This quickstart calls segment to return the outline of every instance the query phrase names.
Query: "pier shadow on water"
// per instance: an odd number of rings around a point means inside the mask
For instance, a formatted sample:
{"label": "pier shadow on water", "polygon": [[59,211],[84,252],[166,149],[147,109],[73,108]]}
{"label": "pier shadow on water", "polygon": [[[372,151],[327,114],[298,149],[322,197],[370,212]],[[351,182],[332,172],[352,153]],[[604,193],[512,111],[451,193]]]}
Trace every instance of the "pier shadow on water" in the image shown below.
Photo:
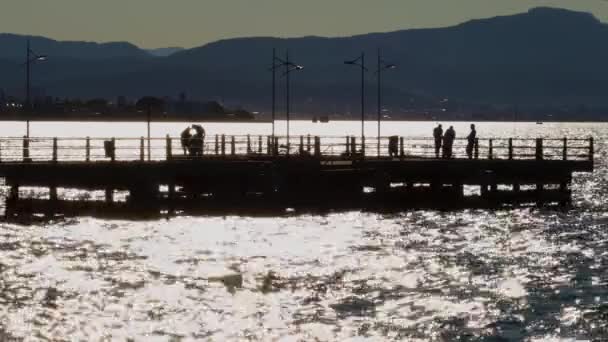
{"label": "pier shadow on water", "polygon": [[114,219],[140,221],[155,220],[184,216],[234,216],[257,217],[282,217],[298,215],[323,215],[334,213],[357,211],[384,214],[398,214],[406,211],[431,209],[449,212],[468,209],[509,210],[515,208],[537,207],[566,212],[571,206],[558,191],[553,197],[546,190],[540,198],[536,191],[522,191],[515,197],[508,192],[496,192],[494,197],[483,197],[476,194],[465,196],[449,187],[438,190],[426,188],[410,189],[406,192],[398,190],[381,193],[375,193],[373,188],[362,194],[356,193],[306,197],[277,196],[271,197],[252,194],[242,197],[226,197],[216,198],[211,195],[187,195],[171,198],[139,199],[135,200],[127,196],[121,201],[92,200],[89,195],[66,199],[51,199],[39,194],[24,198],[10,198],[5,190],[1,196],[5,205],[2,221],[23,224],[35,224],[84,216],[106,219]]}

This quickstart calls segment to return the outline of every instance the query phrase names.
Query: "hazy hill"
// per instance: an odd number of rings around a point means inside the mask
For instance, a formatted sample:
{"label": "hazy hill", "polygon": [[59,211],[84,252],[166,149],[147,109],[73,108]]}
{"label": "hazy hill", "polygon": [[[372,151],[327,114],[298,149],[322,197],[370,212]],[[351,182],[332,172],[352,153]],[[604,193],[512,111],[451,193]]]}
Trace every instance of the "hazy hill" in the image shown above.
{"label": "hazy hill", "polygon": [[[29,37],[32,48],[37,53],[57,57],[67,57],[77,59],[93,59],[97,60],[101,59],[127,57],[146,57],[147,53],[134,45],[126,42],[98,43],[91,42],[69,41],[57,41],[52,39],[41,37],[34,36]],[[26,41],[28,36],[0,33],[0,58],[17,59],[25,59],[26,47]]]}
{"label": "hazy hill", "polygon": [[[53,56],[46,65],[36,65],[34,81],[50,94],[61,96],[176,95],[183,90],[191,97],[206,99],[223,99],[232,104],[241,104],[255,110],[269,108],[271,55],[273,46],[282,57],[288,48],[294,61],[305,66],[305,70],[293,75],[293,107],[296,112],[323,108],[329,112],[358,111],[358,91],[360,74],[351,66],[344,65],[342,61],[356,57],[364,50],[366,55],[369,104],[375,101],[375,67],[376,49],[381,47],[385,59],[400,66],[384,74],[385,106],[395,109],[410,108],[415,102],[444,98],[469,102],[511,105],[608,105],[608,34],[608,26],[589,14],[549,8],[538,8],[522,14],[472,21],[448,28],[407,30],[339,38],[308,37],[288,39],[261,37],[223,40],[192,49],[175,52],[167,57],[153,58],[145,51],[126,43],[99,44],[83,43],[61,43],[41,38],[32,41],[36,51]],[[0,35],[0,86],[16,92],[23,83],[23,71],[19,69],[15,55],[22,59],[23,42],[10,35]],[[283,99],[283,79],[279,73],[279,102]]]}
{"label": "hazy hill", "polygon": [[146,51],[152,55],[158,57],[166,57],[171,55],[177,52],[183,51],[185,49],[181,47],[167,47],[167,48],[147,49]]}

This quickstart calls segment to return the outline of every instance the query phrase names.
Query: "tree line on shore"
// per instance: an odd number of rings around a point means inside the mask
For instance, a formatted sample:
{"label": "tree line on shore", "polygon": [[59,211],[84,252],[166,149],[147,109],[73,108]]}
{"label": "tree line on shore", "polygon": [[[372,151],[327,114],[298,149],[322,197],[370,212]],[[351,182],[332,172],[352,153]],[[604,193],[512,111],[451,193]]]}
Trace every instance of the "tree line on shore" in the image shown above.
{"label": "tree line on shore", "polygon": [[49,97],[33,99],[28,105],[26,101],[12,97],[0,98],[0,115],[7,120],[25,115],[32,118],[49,119],[97,119],[120,120],[139,119],[151,116],[157,119],[174,120],[182,119],[189,120],[254,120],[253,114],[243,109],[230,109],[225,107],[217,101],[199,101],[187,100],[182,93],[179,99],[175,100],[168,97],[161,97],[145,96],[135,100],[120,96],[114,101],[103,98],[82,99],[78,98],[64,98],[64,99]]}

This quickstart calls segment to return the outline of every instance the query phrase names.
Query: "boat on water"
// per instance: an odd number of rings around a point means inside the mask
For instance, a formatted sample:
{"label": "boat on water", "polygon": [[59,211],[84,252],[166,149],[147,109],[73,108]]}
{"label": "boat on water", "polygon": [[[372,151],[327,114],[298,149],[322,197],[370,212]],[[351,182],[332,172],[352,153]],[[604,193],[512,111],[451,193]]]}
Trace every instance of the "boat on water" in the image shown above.
{"label": "boat on water", "polygon": [[540,121],[537,121],[536,123],[537,125],[541,125],[544,123]]}
{"label": "boat on water", "polygon": [[318,121],[318,119],[315,115],[312,120],[313,123],[317,123]]}

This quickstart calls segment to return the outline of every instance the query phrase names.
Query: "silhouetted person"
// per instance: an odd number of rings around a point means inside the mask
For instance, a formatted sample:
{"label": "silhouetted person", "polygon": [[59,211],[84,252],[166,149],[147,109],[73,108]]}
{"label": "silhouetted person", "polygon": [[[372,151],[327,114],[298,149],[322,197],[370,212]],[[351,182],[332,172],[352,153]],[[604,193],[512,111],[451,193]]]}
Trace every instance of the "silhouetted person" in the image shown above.
{"label": "silhouetted person", "polygon": [[470,128],[471,126],[471,131],[467,137],[467,143],[466,152],[469,159],[472,159],[473,155],[473,151],[476,139],[476,134],[475,125],[471,123]]}
{"label": "silhouetted person", "polygon": [[446,131],[443,137],[443,158],[452,158],[452,153],[453,145],[454,139],[455,141],[456,134],[454,129],[452,125]]}
{"label": "silhouetted person", "polygon": [[440,124],[433,130],[433,134],[435,145],[435,152],[436,158],[439,158],[439,154],[442,144],[443,132],[442,125]]}
{"label": "silhouetted person", "polygon": [[398,153],[399,148],[398,147],[399,141],[399,137],[397,136],[390,136],[389,139],[389,156],[392,157],[397,157],[399,153]]}
{"label": "silhouetted person", "polygon": [[190,131],[191,129],[189,125],[181,134],[181,145],[185,156],[188,152],[190,147],[190,142],[192,135]]}
{"label": "silhouetted person", "polygon": [[200,125],[193,125],[192,127],[195,131],[195,133],[190,140],[190,153],[196,156],[202,156],[203,152],[204,140],[205,136],[205,132],[204,128]]}

